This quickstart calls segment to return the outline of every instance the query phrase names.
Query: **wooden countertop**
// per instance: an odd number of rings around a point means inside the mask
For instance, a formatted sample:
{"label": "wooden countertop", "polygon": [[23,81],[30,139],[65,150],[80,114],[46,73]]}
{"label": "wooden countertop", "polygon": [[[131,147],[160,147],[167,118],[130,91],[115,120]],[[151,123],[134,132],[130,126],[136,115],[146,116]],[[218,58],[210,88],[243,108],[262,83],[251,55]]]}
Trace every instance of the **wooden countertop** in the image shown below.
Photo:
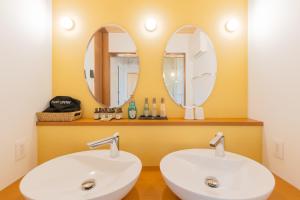
{"label": "wooden countertop", "polygon": [[213,118],[201,120],[187,120],[176,118],[165,120],[133,120],[125,119],[108,121],[104,121],[84,118],[78,120],[70,122],[37,122],[36,125],[39,126],[263,126],[263,122],[251,119],[243,118]]}
{"label": "wooden countertop", "polygon": [[[179,200],[171,190],[167,186],[164,181],[160,171],[159,167],[143,167],[142,171],[138,180],[134,187],[126,196],[123,200],[131,200],[150,199],[173,200]],[[268,200],[295,200],[299,199],[300,194],[299,190],[283,180],[275,175],[274,174],[275,181],[276,179],[276,184],[274,190]],[[25,200],[21,193],[19,189],[20,180],[11,185],[0,192],[0,199],[11,200]]]}

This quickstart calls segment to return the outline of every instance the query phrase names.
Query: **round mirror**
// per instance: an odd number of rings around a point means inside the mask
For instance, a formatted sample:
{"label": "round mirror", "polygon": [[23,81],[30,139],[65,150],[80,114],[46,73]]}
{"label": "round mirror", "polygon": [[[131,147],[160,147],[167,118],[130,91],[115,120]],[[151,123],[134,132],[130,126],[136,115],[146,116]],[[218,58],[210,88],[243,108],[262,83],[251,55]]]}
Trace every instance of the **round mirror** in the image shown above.
{"label": "round mirror", "polygon": [[169,41],[165,50],[163,69],[163,78],[167,89],[172,99],[178,104],[184,106],[200,106],[205,102],[211,93],[215,83],[217,67],[216,54],[213,46],[207,34],[197,27],[190,25],[185,25],[173,34]]}
{"label": "round mirror", "polygon": [[136,47],[130,35],[121,27],[114,25],[110,25],[101,28],[94,33],[89,42],[86,51],[84,67],[85,78],[91,93],[99,103],[106,107],[120,107],[129,100],[131,95],[133,95],[137,84],[139,73],[139,59],[137,55]]}

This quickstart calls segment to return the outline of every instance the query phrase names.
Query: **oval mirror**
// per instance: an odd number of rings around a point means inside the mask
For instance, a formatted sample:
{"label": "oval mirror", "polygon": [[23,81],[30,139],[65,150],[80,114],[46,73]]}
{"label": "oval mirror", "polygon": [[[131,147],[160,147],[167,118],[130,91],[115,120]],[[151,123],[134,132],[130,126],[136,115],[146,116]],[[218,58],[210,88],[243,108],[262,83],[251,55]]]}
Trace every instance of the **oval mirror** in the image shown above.
{"label": "oval mirror", "polygon": [[135,44],[129,34],[121,27],[114,25],[110,25],[101,28],[94,33],[89,42],[86,50],[84,68],[85,78],[91,94],[92,94],[96,101],[106,107],[120,107],[129,100],[131,95],[133,95],[137,84],[139,73],[139,61]]}
{"label": "oval mirror", "polygon": [[212,43],[207,34],[197,27],[191,25],[187,25],[182,27],[172,35],[165,50],[163,69],[163,78],[167,89],[172,99],[178,104],[184,106],[200,106],[205,102],[211,93],[215,83],[217,67],[216,54]]}

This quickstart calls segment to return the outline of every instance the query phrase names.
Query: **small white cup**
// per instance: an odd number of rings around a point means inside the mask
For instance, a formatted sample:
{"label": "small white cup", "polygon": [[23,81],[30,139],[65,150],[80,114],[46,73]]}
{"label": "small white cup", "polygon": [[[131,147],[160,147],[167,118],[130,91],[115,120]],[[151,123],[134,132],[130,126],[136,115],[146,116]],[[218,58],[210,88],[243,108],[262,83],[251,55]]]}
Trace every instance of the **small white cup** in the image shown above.
{"label": "small white cup", "polygon": [[201,120],[205,119],[204,112],[204,111],[202,107],[195,107],[195,119]]}
{"label": "small white cup", "polygon": [[185,108],[185,112],[184,119],[189,120],[193,120],[194,118],[194,111],[193,107],[187,106],[183,107]]}

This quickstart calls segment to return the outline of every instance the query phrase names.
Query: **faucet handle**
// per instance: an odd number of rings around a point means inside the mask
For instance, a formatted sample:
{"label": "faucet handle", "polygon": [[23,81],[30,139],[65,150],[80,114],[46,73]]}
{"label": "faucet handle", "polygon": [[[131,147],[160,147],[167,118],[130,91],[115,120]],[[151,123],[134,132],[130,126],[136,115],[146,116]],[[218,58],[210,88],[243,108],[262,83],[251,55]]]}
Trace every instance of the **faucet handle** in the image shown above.
{"label": "faucet handle", "polygon": [[217,132],[216,136],[219,137],[224,137],[224,136],[223,132],[219,132],[221,131]]}
{"label": "faucet handle", "polygon": [[210,142],[211,143],[209,143],[211,147],[215,147],[216,148],[215,153],[216,156],[223,157],[225,155],[224,146],[224,136],[222,132],[218,132],[215,136]]}
{"label": "faucet handle", "polygon": [[114,139],[116,137],[119,137],[119,133],[117,132],[116,131],[113,135]]}
{"label": "faucet handle", "polygon": [[119,148],[120,137],[118,132],[117,132],[113,134],[113,137],[116,143],[118,150]]}
{"label": "faucet handle", "polygon": [[119,156],[119,133],[117,132],[113,134],[112,139],[111,147],[110,156],[113,158],[115,158]]}
{"label": "faucet handle", "polygon": [[222,132],[218,132],[215,136],[210,142],[211,143],[209,143],[211,147],[216,147],[217,145],[220,141],[220,140],[224,138],[224,136]]}

